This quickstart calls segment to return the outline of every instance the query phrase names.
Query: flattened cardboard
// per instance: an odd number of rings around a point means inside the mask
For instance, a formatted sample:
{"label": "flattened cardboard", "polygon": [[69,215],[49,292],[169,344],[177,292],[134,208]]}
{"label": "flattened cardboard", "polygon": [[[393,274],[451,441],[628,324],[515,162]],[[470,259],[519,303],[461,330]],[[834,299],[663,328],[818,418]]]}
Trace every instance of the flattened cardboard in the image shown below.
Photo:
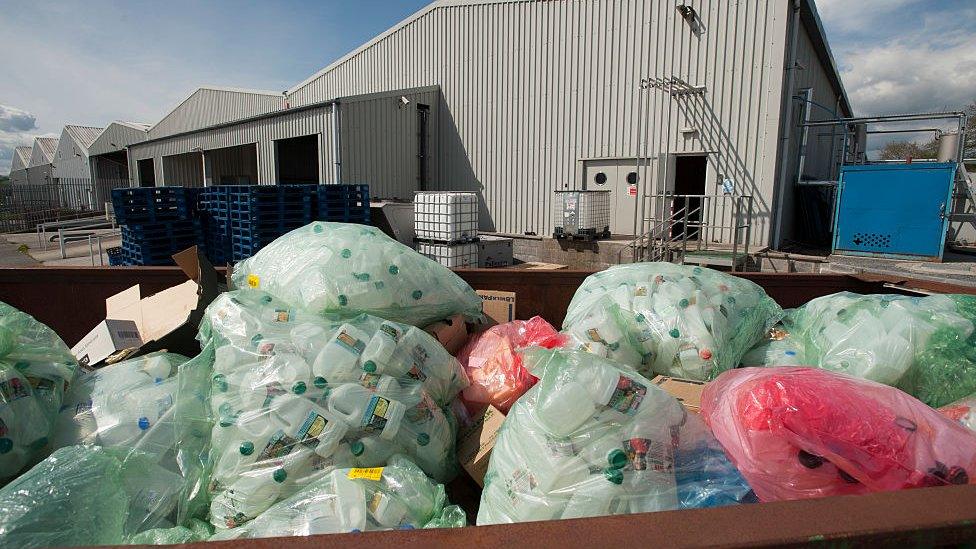
{"label": "flattened cardboard", "polygon": [[461,315],[456,315],[443,321],[436,322],[424,328],[424,330],[440,342],[443,347],[452,355],[456,355],[464,345],[467,339],[467,330],[464,317]]}
{"label": "flattened cardboard", "polygon": [[516,293],[504,291],[486,290],[477,290],[476,293],[483,299],[483,311],[486,316],[498,324],[509,322],[516,319]]}
{"label": "flattened cardboard", "polygon": [[72,354],[76,357],[82,366],[87,367],[102,362],[120,350],[140,346],[142,342],[136,323],[130,320],[106,319],[100,323],[71,349]]}
{"label": "flattened cardboard", "polygon": [[665,376],[657,376],[651,381],[656,385],[670,394],[683,404],[686,409],[695,413],[699,413],[701,404],[701,395],[706,382],[702,381],[690,380]]}
{"label": "flattened cardboard", "polygon": [[489,406],[481,416],[471,425],[460,430],[457,445],[458,457],[464,469],[480,486],[484,487],[484,477],[487,472],[492,449],[496,441],[498,433],[505,419],[505,415],[493,406]]}

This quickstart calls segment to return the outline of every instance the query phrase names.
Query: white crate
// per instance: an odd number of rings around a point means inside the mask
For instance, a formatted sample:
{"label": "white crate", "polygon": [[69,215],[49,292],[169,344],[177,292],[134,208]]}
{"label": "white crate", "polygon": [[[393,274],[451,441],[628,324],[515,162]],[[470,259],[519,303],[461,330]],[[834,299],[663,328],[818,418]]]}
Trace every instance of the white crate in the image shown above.
{"label": "white crate", "polygon": [[556,191],[554,227],[567,234],[599,234],[609,231],[610,219],[610,191]]}
{"label": "white crate", "polygon": [[478,245],[475,243],[471,243],[451,245],[438,243],[418,242],[418,252],[448,268],[471,267],[478,267]]}
{"label": "white crate", "polygon": [[469,240],[478,236],[478,205],[476,193],[467,192],[416,192],[414,204],[414,218],[416,238],[449,243]]}

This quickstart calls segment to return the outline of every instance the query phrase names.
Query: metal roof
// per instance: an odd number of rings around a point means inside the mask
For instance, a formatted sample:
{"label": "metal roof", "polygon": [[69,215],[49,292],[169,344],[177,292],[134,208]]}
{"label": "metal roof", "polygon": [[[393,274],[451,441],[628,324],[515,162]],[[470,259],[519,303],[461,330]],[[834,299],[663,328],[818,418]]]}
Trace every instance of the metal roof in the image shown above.
{"label": "metal roof", "polygon": [[66,125],[63,130],[82,148],[87,152],[93,142],[104,129],[102,128],[73,125]]}
{"label": "metal roof", "polygon": [[36,159],[32,158],[33,165],[46,164],[53,162],[53,158],[58,146],[59,139],[52,137],[37,137],[35,140],[36,149],[40,151],[42,155],[42,158]]}
{"label": "metal roof", "polygon": [[32,148],[31,146],[20,146],[15,148],[15,154],[20,160],[21,165],[25,167],[30,165],[30,163]]}
{"label": "metal roof", "polygon": [[144,123],[121,121],[115,121],[115,123],[134,129],[141,131],[147,131],[153,125],[148,123]]}

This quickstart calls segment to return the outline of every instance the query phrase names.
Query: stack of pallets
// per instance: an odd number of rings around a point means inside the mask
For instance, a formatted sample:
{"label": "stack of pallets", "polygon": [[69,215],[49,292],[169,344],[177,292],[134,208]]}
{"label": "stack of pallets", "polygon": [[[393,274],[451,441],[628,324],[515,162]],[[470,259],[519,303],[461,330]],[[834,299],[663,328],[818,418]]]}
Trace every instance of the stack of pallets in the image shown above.
{"label": "stack of pallets", "polygon": [[179,187],[158,187],[154,188],[126,188],[114,189],[112,194],[114,211],[122,233],[121,257],[115,260],[122,265],[173,265],[172,254],[199,243],[200,237],[200,225],[196,215],[198,189]]}
{"label": "stack of pallets", "polygon": [[228,187],[227,194],[230,228],[231,258],[234,262],[246,259],[283,234],[307,224],[314,220],[317,213],[315,209],[317,185],[262,185],[254,186]]}

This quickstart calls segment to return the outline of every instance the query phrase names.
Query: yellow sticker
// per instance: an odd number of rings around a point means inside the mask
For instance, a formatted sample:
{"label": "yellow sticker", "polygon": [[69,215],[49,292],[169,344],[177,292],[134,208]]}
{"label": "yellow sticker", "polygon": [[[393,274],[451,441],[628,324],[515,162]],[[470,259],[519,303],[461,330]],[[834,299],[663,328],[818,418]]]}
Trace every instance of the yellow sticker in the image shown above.
{"label": "yellow sticker", "polygon": [[250,288],[258,288],[260,285],[260,280],[259,276],[253,274],[247,275],[247,283]]}
{"label": "yellow sticker", "polygon": [[353,468],[349,470],[348,477],[350,479],[364,479],[376,481],[380,480],[382,475],[383,467],[375,467],[371,468]]}

